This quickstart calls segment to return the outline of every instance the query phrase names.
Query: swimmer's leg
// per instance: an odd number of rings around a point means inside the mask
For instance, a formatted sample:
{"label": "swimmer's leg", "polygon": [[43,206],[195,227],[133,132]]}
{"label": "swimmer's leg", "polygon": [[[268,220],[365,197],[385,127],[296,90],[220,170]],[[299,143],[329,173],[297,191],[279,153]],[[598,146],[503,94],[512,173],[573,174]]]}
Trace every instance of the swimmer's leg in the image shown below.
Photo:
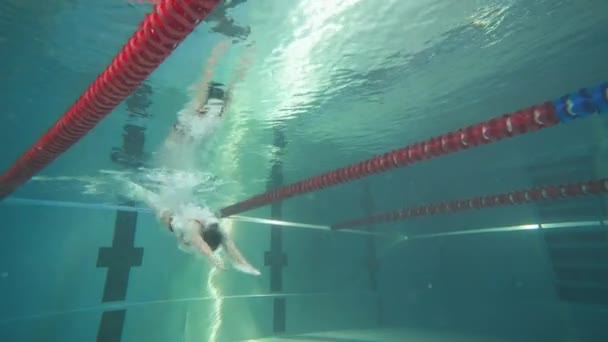
{"label": "swimmer's leg", "polygon": [[260,271],[255,268],[245,259],[236,246],[232,240],[228,237],[224,236],[223,246],[230,257],[234,268],[241,272],[257,276],[261,274]]}
{"label": "swimmer's leg", "polygon": [[225,105],[222,112],[224,112],[229,108],[232,102],[232,96],[235,86],[245,78],[248,70],[253,63],[253,57],[254,49],[253,47],[249,47],[246,53],[242,55],[236,68],[236,70],[226,89],[225,101]]}
{"label": "swimmer's leg", "polygon": [[211,55],[206,64],[203,70],[203,76],[200,82],[196,84],[195,91],[195,107],[197,110],[202,108],[206,102],[208,94],[209,88],[209,84],[213,75],[215,65],[219,60],[226,52],[229,46],[227,41],[222,41],[217,43],[212,50]]}
{"label": "swimmer's leg", "polygon": [[151,191],[138,184],[131,181],[126,181],[126,195],[135,200],[141,201],[150,207],[154,209],[159,201],[159,196]]}
{"label": "swimmer's leg", "polygon": [[127,186],[127,195],[131,198],[145,203],[149,207],[155,211],[158,218],[160,220],[164,223],[167,224],[172,214],[168,209],[160,205],[160,201],[159,196],[155,193],[131,181],[127,181],[126,188]]}

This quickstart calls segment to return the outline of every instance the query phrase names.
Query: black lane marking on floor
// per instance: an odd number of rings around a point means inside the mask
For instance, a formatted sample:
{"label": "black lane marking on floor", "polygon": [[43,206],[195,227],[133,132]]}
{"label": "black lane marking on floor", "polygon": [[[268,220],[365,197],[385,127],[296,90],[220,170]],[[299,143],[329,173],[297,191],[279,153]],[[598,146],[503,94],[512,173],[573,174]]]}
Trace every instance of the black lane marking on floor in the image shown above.
{"label": "black lane marking on floor", "polygon": [[125,315],[127,310],[118,310],[114,311],[105,311],[102,315],[100,326],[97,337],[97,342],[120,342],[123,330]]}
{"label": "black lane marking on floor", "polygon": [[97,267],[107,267],[107,273],[102,302],[117,301],[123,301],[126,297],[126,292],[128,287],[129,275],[131,267],[141,266],[143,256],[143,248],[138,247],[134,247],[134,242],[137,219],[137,212],[121,211],[117,211],[112,247],[101,247],[98,254]]}
{"label": "black lane marking on floor", "polygon": [[273,304],[273,309],[274,313],[273,318],[273,329],[274,333],[282,333],[286,331],[286,298],[284,297],[282,298],[275,298]]}
{"label": "black lane marking on floor", "polygon": [[[136,267],[142,265],[143,255],[143,248],[134,247],[137,219],[137,212],[118,210],[116,214],[112,247],[101,247],[98,254],[97,267],[107,267],[107,272],[103,295],[103,302],[125,301],[126,297],[131,267]],[[110,159],[125,169],[135,169],[145,165],[146,156],[144,152],[145,134],[146,128],[138,124],[128,123],[123,126],[123,141],[122,146],[111,150]],[[121,341],[126,310],[113,310],[104,312],[100,322],[97,339],[98,342],[117,342]],[[128,121],[140,123],[149,116],[147,109],[151,105],[150,96],[153,90],[148,84],[143,84],[125,101],[128,114]],[[127,203],[128,206],[133,206],[133,203]]]}
{"label": "black lane marking on floor", "polygon": [[[283,292],[283,268],[287,266],[287,255],[283,250],[283,235],[282,227],[270,226],[270,251],[265,251],[265,265],[270,267],[270,293],[277,293]],[[275,128],[274,133],[273,145],[276,147],[276,151],[271,169],[267,186],[268,190],[274,189],[283,185],[283,165],[281,159],[286,146],[286,141],[284,133],[281,128]],[[276,334],[286,332],[286,298],[277,297],[273,299],[273,332]],[[282,201],[278,201],[271,204],[271,218],[279,220],[282,219]]]}
{"label": "black lane marking on floor", "polygon": [[[375,292],[378,292],[378,281],[380,266],[378,259],[376,241],[375,237],[370,235],[366,240],[367,253],[366,258],[366,266],[369,273],[370,285],[370,289]],[[373,197],[371,190],[371,186],[367,180],[362,183],[363,189],[363,197],[362,202],[363,210],[366,216],[372,215],[375,210],[375,207]],[[379,324],[382,319],[382,301],[378,295],[376,306],[376,319]],[[368,225],[365,230],[371,231],[376,228],[372,225]]]}

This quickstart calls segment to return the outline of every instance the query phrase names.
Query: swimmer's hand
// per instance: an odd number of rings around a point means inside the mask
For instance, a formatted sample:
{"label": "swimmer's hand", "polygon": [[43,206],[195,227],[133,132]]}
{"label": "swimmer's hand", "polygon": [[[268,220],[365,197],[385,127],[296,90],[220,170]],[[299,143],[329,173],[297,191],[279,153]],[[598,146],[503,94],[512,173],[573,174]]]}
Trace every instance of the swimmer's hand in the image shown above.
{"label": "swimmer's hand", "polygon": [[230,257],[234,269],[235,269],[243,273],[258,276],[262,273],[261,272],[249,264],[249,262],[242,256],[240,252],[237,248],[234,243],[230,238],[226,237],[224,240],[223,245],[226,249],[227,252]]}
{"label": "swimmer's hand", "polygon": [[240,272],[252,275],[257,276],[261,275],[261,272],[252,266],[251,265],[235,263],[234,262],[233,266],[236,270],[240,271]]}

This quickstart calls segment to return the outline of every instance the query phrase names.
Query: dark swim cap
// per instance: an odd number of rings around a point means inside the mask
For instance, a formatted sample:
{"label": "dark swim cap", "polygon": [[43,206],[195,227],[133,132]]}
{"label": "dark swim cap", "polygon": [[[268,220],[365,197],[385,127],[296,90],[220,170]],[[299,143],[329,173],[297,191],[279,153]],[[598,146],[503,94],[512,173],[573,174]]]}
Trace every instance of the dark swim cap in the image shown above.
{"label": "dark swim cap", "polygon": [[212,251],[214,251],[220,246],[223,241],[223,235],[219,228],[219,225],[216,223],[212,223],[203,229],[202,234],[201,234],[204,241],[208,244]]}

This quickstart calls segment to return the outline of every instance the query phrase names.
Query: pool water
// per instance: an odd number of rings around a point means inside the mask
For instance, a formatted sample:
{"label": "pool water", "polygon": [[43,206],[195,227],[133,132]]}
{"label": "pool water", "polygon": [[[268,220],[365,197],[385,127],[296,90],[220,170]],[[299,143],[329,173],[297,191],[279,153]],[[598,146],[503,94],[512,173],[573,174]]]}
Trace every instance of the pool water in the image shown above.
{"label": "pool water", "polygon": [[[338,0],[224,0],[126,100],[69,150],[0,203],[3,232],[0,242],[0,341],[606,341],[608,336],[603,324],[608,317],[608,236],[607,232],[608,110],[608,45],[603,29],[608,16],[608,3],[600,0],[414,0],[410,1]],[[121,0],[40,2],[4,0],[0,5],[0,66],[2,170],[6,170],[71,106],[106,67],[153,8],[152,1]],[[188,194],[188,200],[214,210],[240,208],[223,219],[222,225],[261,276],[212,268],[204,258],[183,253],[149,207],[127,190],[131,181],[158,193]],[[167,151],[167,139],[184,112],[193,114],[201,77],[213,83],[205,113],[214,113],[230,101],[217,125],[189,115],[186,125],[206,141]],[[509,135],[470,144],[458,134],[466,127],[478,127],[483,136],[490,124],[513,125],[520,116],[502,116],[533,106],[556,109],[554,127],[529,110],[526,129],[510,126]],[[347,168],[370,159],[381,163]],[[596,97],[577,92],[584,87]],[[461,146],[449,151],[450,140]]]}

